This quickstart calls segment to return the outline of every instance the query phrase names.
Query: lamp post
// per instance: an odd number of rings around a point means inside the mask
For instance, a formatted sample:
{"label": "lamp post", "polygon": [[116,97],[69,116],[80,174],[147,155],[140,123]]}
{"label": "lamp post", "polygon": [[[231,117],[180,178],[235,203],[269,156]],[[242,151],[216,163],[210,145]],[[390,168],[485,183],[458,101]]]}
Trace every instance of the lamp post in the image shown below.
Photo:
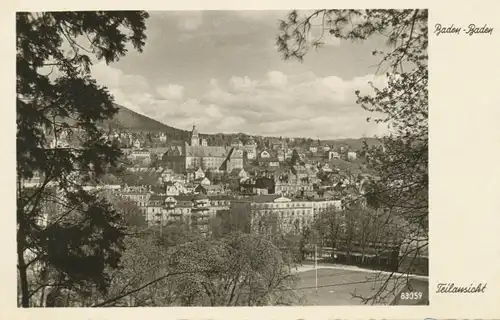
{"label": "lamp post", "polygon": [[317,243],[318,235],[316,231],[317,230],[312,230],[312,236],[314,244],[314,259],[315,277],[315,287],[317,293],[318,291],[318,272],[317,253]]}
{"label": "lamp post", "polygon": [[316,292],[318,292],[318,277],[317,260],[317,244],[315,243],[315,273],[315,282]]}

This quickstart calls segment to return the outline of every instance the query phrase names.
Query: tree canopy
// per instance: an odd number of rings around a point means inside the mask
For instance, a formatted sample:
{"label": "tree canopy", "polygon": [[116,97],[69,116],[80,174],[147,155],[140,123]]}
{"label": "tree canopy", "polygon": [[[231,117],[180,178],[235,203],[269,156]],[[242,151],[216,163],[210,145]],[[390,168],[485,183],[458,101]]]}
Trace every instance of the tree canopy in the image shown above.
{"label": "tree canopy", "polygon": [[280,250],[270,242],[257,235],[246,234],[235,232],[222,238],[209,240],[201,239],[175,248],[171,255],[171,267],[177,272],[194,270],[171,278],[178,292],[177,297],[183,305],[222,306],[254,306],[277,305],[281,304],[288,305],[294,302],[298,297],[292,290],[297,279],[291,272],[290,265],[282,257]]}
{"label": "tree canopy", "polygon": [[[311,48],[321,48],[326,37],[334,37],[344,41],[363,41],[371,37],[382,37],[386,39],[387,46],[383,48],[373,48],[372,54],[380,58],[376,75],[385,77],[386,83],[384,88],[375,87],[372,83],[372,92],[353,92],[357,98],[357,104],[373,114],[367,120],[388,125],[388,131],[386,135],[379,137],[382,146],[365,146],[363,153],[367,160],[369,168],[375,172],[376,179],[371,179],[359,196],[369,198],[369,204],[375,208],[386,209],[406,223],[397,225],[408,239],[426,243],[428,238],[428,46],[428,11],[421,9],[389,10],[336,10],[325,9],[306,14],[293,11],[280,22],[277,46],[284,59],[294,59],[303,60]],[[315,39],[311,31],[313,27],[319,27],[321,32]]]}
{"label": "tree canopy", "polygon": [[[98,84],[91,76],[92,60],[102,60],[109,64],[118,60],[128,52],[128,44],[141,53],[145,43],[145,21],[148,17],[147,12],[121,11],[98,11],[94,12],[20,12],[16,14],[17,82],[16,94],[17,114],[17,205],[18,266],[20,289],[20,305],[25,308],[36,304],[31,298],[38,292],[42,292],[41,304],[43,305],[43,289],[50,288],[74,290],[79,285],[94,284],[103,292],[108,287],[109,279],[106,270],[117,266],[121,251],[124,232],[122,218],[105,199],[82,189],[80,182],[84,179],[96,180],[111,166],[115,166],[121,151],[103,138],[103,131],[99,123],[115,114],[117,109],[113,102],[113,98],[106,88]],[[24,182],[36,174],[42,177],[41,183],[34,187],[25,187]],[[28,279],[28,275],[40,269],[44,275],[38,279]],[[73,136],[76,143],[68,144],[64,142]]]}

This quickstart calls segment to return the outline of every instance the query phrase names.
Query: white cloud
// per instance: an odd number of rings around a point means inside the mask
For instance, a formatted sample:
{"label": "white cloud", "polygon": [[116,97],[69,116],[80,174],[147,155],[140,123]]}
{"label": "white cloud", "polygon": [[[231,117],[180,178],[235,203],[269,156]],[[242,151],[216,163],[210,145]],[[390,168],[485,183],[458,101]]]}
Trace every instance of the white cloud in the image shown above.
{"label": "white cloud", "polygon": [[270,85],[276,88],[285,88],[287,84],[288,78],[285,74],[279,71],[271,71],[267,74],[267,78],[268,80]]}
{"label": "white cloud", "polygon": [[163,97],[166,99],[181,100],[184,96],[184,92],[185,88],[183,86],[175,84],[168,84],[170,85],[159,87],[157,88],[157,92]]}
{"label": "white cloud", "polygon": [[223,117],[223,115],[220,110],[219,107],[213,104],[211,104],[207,107],[206,112],[211,118],[219,119]]}
{"label": "white cloud", "polygon": [[246,76],[241,78],[242,77],[237,77],[233,76],[229,81],[231,88],[236,91],[243,90],[249,90],[254,89],[258,82],[259,81],[254,81],[250,80],[250,78]]}
{"label": "white cloud", "polygon": [[385,82],[385,78],[368,75],[347,80],[334,76],[318,77],[310,73],[300,75],[288,76],[279,71],[272,71],[260,80],[253,80],[248,77],[240,78],[231,78],[226,86],[222,86],[216,81],[211,81],[209,88],[203,98],[204,102],[216,104],[225,116],[221,121],[225,120],[225,127],[238,116],[236,124],[240,131],[269,134],[290,135],[307,135],[327,137],[342,136],[344,137],[379,134],[381,129],[378,125],[366,123],[366,118],[371,115],[355,103],[356,97],[354,91],[359,90],[363,93],[368,94],[373,91],[368,82],[373,81],[376,87],[381,87]]}
{"label": "white cloud", "polygon": [[387,132],[381,125],[366,123],[366,118],[372,115],[356,105],[354,91],[359,89],[364,93],[370,93],[369,81],[373,81],[376,86],[380,87],[385,84],[385,78],[368,75],[351,79],[343,79],[337,76],[319,77],[311,73],[288,75],[276,70],[268,72],[259,79],[252,79],[248,76],[240,77],[231,77],[226,83],[211,79],[204,93],[194,98],[186,97],[184,87],[176,84],[168,84],[155,88],[151,88],[145,78],[139,75],[128,75],[117,69],[100,62],[94,66],[93,74],[100,83],[107,86],[119,104],[172,126],[188,130],[194,123],[199,127],[201,132],[211,133],[222,132],[243,132],[254,134],[331,138],[368,136]]}
{"label": "white cloud", "polygon": [[246,121],[243,117],[239,116],[228,116],[221,119],[223,120],[214,126],[214,132],[241,132],[241,126],[245,124],[247,122]]}
{"label": "white cloud", "polygon": [[114,96],[116,102],[129,108],[134,111],[144,114],[146,113],[140,107],[147,101],[151,99],[151,95],[145,93],[149,90],[149,85],[146,79],[140,75],[133,75],[125,74],[120,70],[111,66],[107,66],[105,62],[98,62],[92,68],[92,76],[97,80],[99,84],[107,87]]}

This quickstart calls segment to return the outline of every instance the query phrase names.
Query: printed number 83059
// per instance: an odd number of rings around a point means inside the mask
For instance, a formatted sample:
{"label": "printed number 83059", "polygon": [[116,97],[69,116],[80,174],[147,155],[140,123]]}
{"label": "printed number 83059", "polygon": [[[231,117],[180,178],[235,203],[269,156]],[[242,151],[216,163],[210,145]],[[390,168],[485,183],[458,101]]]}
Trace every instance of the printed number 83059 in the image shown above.
{"label": "printed number 83059", "polygon": [[404,300],[418,300],[422,298],[423,294],[422,292],[405,292],[401,293],[401,299]]}

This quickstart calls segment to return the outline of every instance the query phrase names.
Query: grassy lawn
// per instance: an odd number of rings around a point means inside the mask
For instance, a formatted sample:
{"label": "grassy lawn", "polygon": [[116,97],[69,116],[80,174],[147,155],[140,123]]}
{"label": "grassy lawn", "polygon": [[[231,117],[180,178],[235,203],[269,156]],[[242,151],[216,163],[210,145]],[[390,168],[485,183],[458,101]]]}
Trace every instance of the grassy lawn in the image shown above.
{"label": "grassy lawn", "polygon": [[[300,278],[297,287],[304,300],[300,305],[319,305],[323,306],[344,305],[363,305],[361,299],[352,297],[353,293],[366,297],[374,294],[383,284],[386,278],[374,273],[367,272],[336,269],[318,269],[318,290],[316,293],[315,284],[315,270],[298,273]],[[391,294],[382,304],[388,304],[394,299],[395,295]],[[386,289],[393,289],[395,281],[391,280]],[[376,276],[378,276],[378,280],[374,281]],[[397,292],[403,290],[402,286]],[[399,279],[399,284],[403,281]],[[426,293],[428,296],[428,289]]]}

